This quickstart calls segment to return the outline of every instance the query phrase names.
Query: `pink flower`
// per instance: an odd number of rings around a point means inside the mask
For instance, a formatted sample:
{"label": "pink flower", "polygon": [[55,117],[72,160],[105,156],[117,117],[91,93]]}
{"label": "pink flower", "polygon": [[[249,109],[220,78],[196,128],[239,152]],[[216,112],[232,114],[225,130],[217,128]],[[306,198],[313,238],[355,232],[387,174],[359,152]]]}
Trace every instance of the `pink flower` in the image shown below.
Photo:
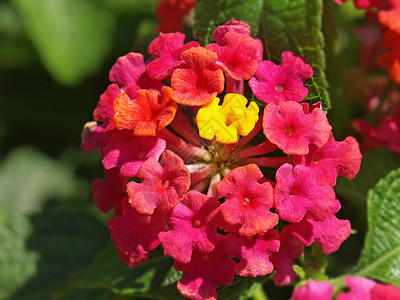
{"label": "pink flower", "polygon": [[217,186],[217,196],[226,198],[225,202],[221,205],[220,209],[224,219],[230,225],[240,225],[239,234],[246,236],[250,236],[265,232],[274,227],[278,222],[278,216],[270,211],[273,206],[273,190],[270,182],[258,183],[263,178],[263,174],[255,164],[245,165],[234,169],[225,176]]}
{"label": "pink flower", "polygon": [[332,187],[328,186],[319,186],[317,180],[315,172],[306,166],[300,165],[293,166],[289,164],[285,164],[277,170],[276,177],[277,184],[274,191],[276,207],[281,219],[289,222],[296,223],[300,222],[307,214],[311,216],[316,220],[325,220],[329,215],[332,209],[335,205],[335,193]]}
{"label": "pink flower", "polygon": [[311,279],[304,285],[303,285],[296,289],[292,295],[292,299],[295,300],[310,300],[314,299],[323,300],[332,300],[333,292],[333,286],[330,284],[326,282],[319,282]]}
{"label": "pink flower", "polygon": [[235,32],[240,34],[249,35],[250,35],[250,27],[247,23],[233,19],[227,21],[224,25],[218,26],[214,31],[212,35],[214,39],[219,46],[225,46],[226,41],[225,40],[225,34],[229,32]]}
{"label": "pink flower", "polygon": [[258,99],[266,103],[273,103],[277,104],[280,101],[291,101],[300,102],[308,95],[308,89],[303,86],[304,81],[312,77],[313,73],[312,67],[305,61],[305,59],[290,52],[283,52],[281,64],[278,66],[270,61],[262,61],[259,65],[254,77],[248,82],[253,92]]}
{"label": "pink flower", "polygon": [[195,47],[187,50],[182,54],[182,58],[185,62],[185,68],[179,68],[174,71],[171,80],[171,86],[174,91],[172,98],[179,104],[194,106],[199,106],[210,102],[215,98],[217,94],[222,92],[224,88],[224,76],[222,70],[216,68],[217,54],[211,51],[201,47]]}
{"label": "pink flower", "polygon": [[112,67],[110,71],[109,76],[110,81],[117,83],[121,88],[121,90],[127,93],[130,97],[134,97],[137,90],[142,89],[156,89],[160,90],[162,85],[160,81],[157,81],[150,78],[145,71],[146,67],[143,58],[141,54],[132,52],[124,56],[118,58],[116,64]]}
{"label": "pink flower", "polygon": [[298,275],[294,272],[293,267],[295,264],[294,260],[299,258],[303,252],[304,248],[302,244],[297,238],[293,236],[293,225],[289,225],[284,227],[280,234],[280,242],[281,242],[279,250],[277,253],[272,253],[269,260],[273,263],[275,272],[273,279],[275,285],[290,285],[293,281],[297,279]]}
{"label": "pink flower", "polygon": [[397,286],[384,284],[377,283],[370,291],[371,300],[400,300],[400,290]]}
{"label": "pink flower", "polygon": [[112,217],[109,222],[111,237],[119,253],[121,260],[126,263],[131,267],[137,266],[147,260],[148,256],[148,252],[154,250],[159,244],[157,237],[160,232],[168,230],[168,227],[165,216],[162,211],[156,210],[152,216],[139,214],[135,209],[131,207],[126,197],[122,204],[124,212],[121,216]]}
{"label": "pink flower", "polygon": [[185,16],[189,14],[192,9],[196,6],[196,0],[163,0],[157,8],[157,16],[160,20],[160,24],[157,28],[157,32],[170,32],[181,31],[183,28],[183,20]]}
{"label": "pink flower", "polygon": [[167,150],[161,155],[162,164],[158,163],[157,159],[151,158],[147,159],[140,167],[137,173],[137,177],[141,179],[141,183],[137,183],[133,181],[128,184],[127,189],[129,197],[129,201],[134,208],[140,213],[147,214],[153,214],[155,208],[159,207],[165,210],[169,210],[173,208],[183,199],[183,195],[189,190],[190,184],[190,174],[182,159],[171,151]]}
{"label": "pink flower", "polygon": [[345,293],[343,292],[338,294],[336,299],[339,300],[354,300],[358,299],[369,300],[371,299],[370,295],[370,291],[376,283],[372,280],[366,278],[360,277],[348,276],[345,280],[345,285],[351,289],[347,292]]}
{"label": "pink flower", "polygon": [[232,30],[224,35],[224,45],[212,44],[207,45],[206,49],[210,50],[218,54],[217,65],[229,76],[237,81],[250,79],[256,71],[259,63],[262,59],[262,45],[260,40],[253,39],[249,34],[241,34]]}
{"label": "pink flower", "polygon": [[319,108],[315,108],[308,114],[305,113],[301,104],[291,101],[282,101],[277,104],[272,103],[267,105],[264,110],[263,125],[264,133],[268,140],[275,144],[287,154],[304,155],[309,152],[309,145],[313,144],[321,148],[327,142],[332,128],[329,124],[325,114],[323,110]]}
{"label": "pink flower", "polygon": [[81,147],[84,152],[89,152],[95,149],[96,148],[102,148],[107,144],[108,140],[105,133],[107,124],[105,123],[98,125],[97,122],[93,121],[92,122],[88,122],[85,124],[81,134],[82,143],[81,141]]}
{"label": "pink flower", "polygon": [[110,84],[107,89],[100,97],[99,101],[95,110],[94,109],[93,118],[94,120],[99,122],[103,122],[107,124],[108,126],[112,124],[113,125],[114,124],[113,119],[114,113],[113,104],[115,99],[120,95],[121,91],[117,84]]}
{"label": "pink flower", "polygon": [[241,276],[249,276],[253,277],[262,276],[271,273],[274,267],[270,261],[269,258],[272,253],[278,252],[280,243],[279,240],[279,234],[277,230],[272,229],[265,233],[261,233],[251,237],[246,237],[233,232],[225,236],[225,241],[227,248],[227,255],[239,258],[240,262],[235,267],[235,273]]}
{"label": "pink flower", "polygon": [[127,196],[126,189],[126,180],[118,176],[120,172],[118,168],[113,168],[105,171],[107,179],[98,179],[94,180],[92,184],[93,198],[97,205],[98,209],[104,213],[108,212],[115,207],[117,211],[120,210],[122,200]]}
{"label": "pink flower", "polygon": [[236,263],[225,255],[225,249],[220,243],[212,252],[206,254],[196,249],[193,252],[192,259],[189,263],[185,264],[175,261],[174,268],[183,272],[182,278],[178,283],[178,289],[183,296],[198,300],[202,300],[206,299],[210,300],[214,300],[218,297],[216,289],[220,284],[229,285],[231,284],[234,278],[234,268]]}
{"label": "pink flower", "polygon": [[360,152],[358,142],[352,137],[347,137],[343,142],[336,142],[331,132],[327,143],[320,148],[314,146],[310,146],[310,150],[308,154],[304,156],[294,156],[294,160],[295,164],[300,164],[305,165],[313,169],[317,175],[319,185],[326,185],[335,186],[337,176],[340,175],[350,179],[354,178],[360,169],[361,160],[362,156]]}
{"label": "pink flower", "polygon": [[148,48],[148,52],[153,55],[153,59],[146,67],[147,74],[152,78],[159,80],[165,79],[165,78],[169,79],[175,69],[183,65],[185,62],[182,60],[181,55],[184,51],[193,47],[200,47],[199,43],[194,41],[184,44],[185,35],[182,33],[176,32],[174,33],[160,33],[158,38],[154,39],[151,43]]}
{"label": "pink flower", "polygon": [[[381,0],[354,0],[354,4],[356,8],[363,9],[375,7],[380,7],[381,5]],[[342,4],[348,1],[346,0],[334,0],[336,3],[341,4]]]}
{"label": "pink flower", "polygon": [[117,167],[120,167],[120,176],[123,178],[128,178],[136,176],[137,173],[140,166],[146,159],[151,158],[158,160],[158,159],[165,149],[166,144],[164,140],[157,137],[136,137],[130,131],[125,130],[121,131],[118,131],[111,136],[106,146],[100,150],[103,157],[103,164],[105,169],[109,169]]}
{"label": "pink flower", "polygon": [[350,236],[351,230],[351,223],[347,220],[339,220],[335,215],[339,210],[341,206],[339,201],[335,198],[335,206],[327,218],[321,221],[315,220],[311,217],[306,216],[302,221],[293,225],[293,235],[299,239],[305,246],[310,246],[314,242],[315,242],[322,246],[324,253],[330,254],[338,250],[341,244]]}
{"label": "pink flower", "polygon": [[193,248],[195,248],[204,253],[208,253],[212,251],[219,240],[222,236],[217,233],[217,226],[221,221],[219,213],[220,202],[214,198],[209,197],[197,191],[191,190],[185,196],[184,201],[175,206],[170,217],[169,223],[173,230],[160,233],[159,240],[164,249],[164,253],[172,257],[177,261],[184,263],[190,262]]}

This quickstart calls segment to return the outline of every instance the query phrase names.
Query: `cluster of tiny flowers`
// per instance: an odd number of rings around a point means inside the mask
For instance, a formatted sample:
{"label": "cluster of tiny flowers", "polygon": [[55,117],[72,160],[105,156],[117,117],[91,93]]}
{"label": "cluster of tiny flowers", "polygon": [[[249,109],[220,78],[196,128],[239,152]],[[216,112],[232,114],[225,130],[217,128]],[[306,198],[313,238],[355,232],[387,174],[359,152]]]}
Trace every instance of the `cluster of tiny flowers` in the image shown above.
{"label": "cluster of tiny flowers", "polygon": [[[93,198],[102,212],[107,212],[114,208],[116,216],[109,221],[111,236],[122,260],[133,267],[146,261],[151,251],[161,244],[165,254],[175,259],[175,269],[183,272],[177,287],[181,294],[192,299],[216,299],[218,285],[231,285],[235,275],[257,277],[275,272],[273,279],[276,285],[288,285],[298,278],[292,267],[305,247],[318,242],[326,254],[333,253],[350,234],[350,221],[338,219],[335,215],[341,208],[333,190],[338,174],[350,179],[359,171],[361,156],[358,144],[351,136],[340,142],[334,140],[329,123],[320,103],[311,106],[303,101],[309,92],[303,83],[314,75],[312,68],[303,58],[288,52],[283,52],[280,66],[263,59],[263,47],[261,41],[250,36],[250,27],[245,23],[233,19],[213,32],[214,43],[202,47],[196,42],[184,43],[185,36],[181,33],[162,33],[147,47],[151,57],[145,62],[141,54],[131,53],[119,58],[108,75],[112,83],[101,97],[93,115],[95,121],[85,124],[82,146],[86,152],[99,147],[107,179],[98,179],[93,182]],[[265,103],[264,110],[244,96],[246,90],[251,90],[258,100]]]}

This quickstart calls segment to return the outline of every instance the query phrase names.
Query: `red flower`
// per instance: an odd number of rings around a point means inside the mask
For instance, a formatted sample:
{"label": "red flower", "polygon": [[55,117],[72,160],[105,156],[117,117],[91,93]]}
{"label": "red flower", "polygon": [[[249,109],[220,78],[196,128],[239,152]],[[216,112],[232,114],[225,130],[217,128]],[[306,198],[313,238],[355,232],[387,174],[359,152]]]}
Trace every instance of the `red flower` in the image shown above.
{"label": "red flower", "polygon": [[251,237],[245,237],[234,232],[225,236],[225,241],[227,249],[227,255],[239,258],[240,262],[235,267],[235,273],[242,276],[249,276],[253,277],[262,276],[271,273],[273,270],[273,266],[269,259],[271,254],[278,252],[280,244],[279,238],[279,234],[277,230],[271,229],[265,233],[261,233]]}
{"label": "red flower", "polygon": [[146,70],[150,77],[154,78],[158,80],[167,79],[169,80],[174,70],[179,67],[185,63],[182,59],[181,56],[184,51],[193,47],[200,47],[199,43],[194,41],[188,43],[184,45],[185,35],[176,31],[175,33],[165,33],[167,34],[160,33],[158,38],[154,39],[148,48],[148,52],[154,56],[150,63],[146,66]]}
{"label": "red flower", "polygon": [[148,252],[154,250],[159,244],[157,237],[160,232],[168,230],[168,227],[165,216],[162,211],[156,210],[152,216],[148,215],[139,214],[135,209],[131,207],[126,197],[122,204],[124,212],[123,215],[111,218],[109,222],[111,237],[119,253],[121,260],[126,263],[131,267],[137,266],[147,260],[148,256]]}
{"label": "red flower", "polygon": [[128,129],[132,131],[135,136],[156,136],[159,130],[170,124],[175,116],[177,109],[177,104],[170,98],[173,92],[171,88],[164,86],[160,92],[156,90],[146,90],[142,89],[137,91],[137,98],[133,100],[126,93],[121,93],[115,101],[113,105],[115,113],[114,120],[116,128],[121,129]]}
{"label": "red flower", "polygon": [[159,239],[164,249],[164,253],[172,257],[177,261],[184,263],[188,263],[191,259],[192,251],[195,248],[205,253],[211,252],[215,247],[221,236],[217,231],[217,225],[221,222],[219,212],[220,202],[214,198],[209,197],[197,191],[191,190],[185,196],[183,203],[179,203],[172,211],[169,221],[172,230],[160,233]]}
{"label": "red flower", "polygon": [[184,105],[199,106],[210,102],[215,98],[217,94],[222,92],[224,88],[224,76],[222,70],[216,68],[217,54],[211,51],[201,47],[194,47],[183,52],[182,57],[186,64],[186,68],[180,68],[176,69],[171,78],[171,85],[174,92],[171,97],[177,102]]}
{"label": "red flower", "polygon": [[309,145],[314,144],[321,148],[326,143],[330,135],[331,127],[323,110],[319,108],[315,108],[309,113],[305,113],[301,104],[291,101],[282,101],[277,104],[269,103],[264,110],[263,125],[264,133],[268,140],[275,144],[287,154],[306,155],[309,151]]}
{"label": "red flower", "polygon": [[312,169],[302,165],[297,165],[293,168],[291,164],[285,164],[277,170],[276,177],[277,184],[274,191],[275,197],[275,204],[281,219],[289,222],[296,223],[300,222],[307,214],[311,216],[316,220],[325,220],[331,212],[335,204],[335,193],[332,187],[328,186],[322,186],[318,185],[316,174]]}
{"label": "red flower", "polygon": [[202,300],[206,299],[211,300],[216,300],[218,296],[216,290],[217,287],[221,284],[227,285],[231,284],[234,278],[234,268],[236,263],[225,255],[225,248],[220,244],[210,253],[204,253],[196,249],[193,252],[192,259],[189,263],[185,264],[175,261],[174,268],[183,272],[182,278],[178,283],[178,289],[182,295],[197,300]]}
{"label": "red flower", "polygon": [[182,159],[171,151],[167,149],[161,157],[162,164],[158,163],[158,159],[150,158],[141,165],[137,173],[137,177],[141,179],[141,183],[137,183],[133,181],[128,184],[127,189],[129,197],[129,201],[134,208],[139,212],[145,214],[153,214],[155,208],[159,207],[166,210],[170,210],[174,207],[183,199],[183,195],[189,190],[190,184],[190,174]]}
{"label": "red flower", "polygon": [[242,34],[231,30],[224,35],[224,45],[212,44],[207,45],[206,49],[210,50],[218,54],[217,64],[230,77],[238,81],[243,80],[248,80],[253,76],[257,69],[259,63],[262,59],[262,46],[261,41],[253,38],[247,34]]}
{"label": "red flower", "polygon": [[252,164],[244,166],[238,167],[229,172],[217,186],[217,196],[227,198],[220,208],[221,212],[226,222],[230,225],[241,225],[239,232],[241,235],[250,236],[265,232],[274,227],[278,222],[278,216],[270,211],[273,206],[273,189],[270,182],[258,183],[263,178],[263,174],[255,164]]}

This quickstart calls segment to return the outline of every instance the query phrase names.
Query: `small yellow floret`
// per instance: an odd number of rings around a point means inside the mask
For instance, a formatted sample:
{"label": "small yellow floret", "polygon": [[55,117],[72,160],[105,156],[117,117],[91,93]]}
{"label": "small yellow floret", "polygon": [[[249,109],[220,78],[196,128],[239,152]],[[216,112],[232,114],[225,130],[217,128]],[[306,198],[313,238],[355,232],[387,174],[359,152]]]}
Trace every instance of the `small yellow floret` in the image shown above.
{"label": "small yellow floret", "polygon": [[203,106],[198,112],[196,118],[200,136],[205,139],[212,140],[215,136],[217,143],[227,144],[236,143],[239,135],[245,136],[249,134],[258,120],[259,107],[255,102],[251,102],[247,108],[246,106],[248,101],[242,94],[227,94],[224,99],[222,106],[219,106],[219,98],[215,98],[211,103]]}

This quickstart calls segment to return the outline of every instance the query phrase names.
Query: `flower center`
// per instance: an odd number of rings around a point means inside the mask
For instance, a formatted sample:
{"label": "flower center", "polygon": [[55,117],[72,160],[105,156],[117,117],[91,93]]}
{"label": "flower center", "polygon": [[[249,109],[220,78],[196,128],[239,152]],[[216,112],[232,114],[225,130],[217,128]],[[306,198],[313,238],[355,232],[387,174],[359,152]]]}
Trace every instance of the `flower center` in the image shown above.
{"label": "flower center", "polygon": [[283,92],[284,88],[281,86],[276,86],[275,90],[280,93],[281,92]]}
{"label": "flower center", "polygon": [[167,180],[166,179],[163,183],[163,187],[166,188],[168,188],[170,184],[171,183]]}
{"label": "flower center", "polygon": [[202,225],[201,224],[200,220],[197,219],[193,221],[192,225],[194,228],[198,228]]}
{"label": "flower center", "polygon": [[291,134],[292,136],[293,130],[294,129],[290,126],[288,127],[286,127],[284,131],[286,135],[290,136]]}
{"label": "flower center", "polygon": [[249,204],[250,203],[250,199],[246,197],[243,197],[243,203],[245,204]]}

